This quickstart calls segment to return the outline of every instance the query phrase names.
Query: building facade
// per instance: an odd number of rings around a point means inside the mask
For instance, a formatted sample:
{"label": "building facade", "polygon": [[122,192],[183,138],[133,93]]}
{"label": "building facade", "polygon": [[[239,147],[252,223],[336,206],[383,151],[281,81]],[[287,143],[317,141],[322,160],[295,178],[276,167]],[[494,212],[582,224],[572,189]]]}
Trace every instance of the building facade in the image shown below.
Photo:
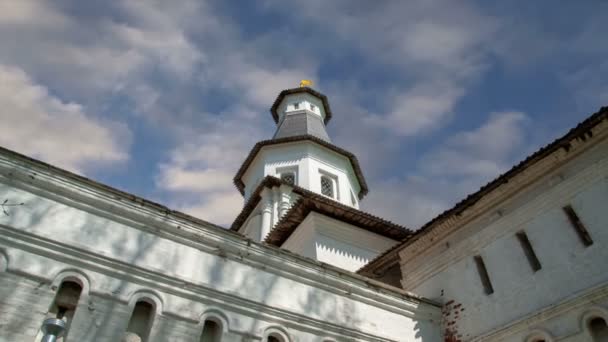
{"label": "building facade", "polygon": [[278,129],[272,138],[256,143],[233,179],[246,201],[229,230],[2,148],[0,151],[0,341],[76,341],[259,341],[263,342],[344,341],[595,341],[608,341],[608,213],[608,108],[602,109],[561,138],[536,153],[415,232],[358,209],[369,188],[355,155],[333,144],[325,128],[333,117],[327,97],[311,88],[303,87],[281,91],[270,111]]}

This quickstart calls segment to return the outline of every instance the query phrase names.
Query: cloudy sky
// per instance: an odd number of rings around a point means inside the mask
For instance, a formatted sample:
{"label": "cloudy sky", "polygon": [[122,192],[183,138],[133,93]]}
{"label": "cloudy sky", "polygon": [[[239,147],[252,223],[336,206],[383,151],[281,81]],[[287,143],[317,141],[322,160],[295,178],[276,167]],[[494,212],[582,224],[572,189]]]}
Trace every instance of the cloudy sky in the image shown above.
{"label": "cloudy sky", "polygon": [[371,191],[362,203],[365,210],[415,228],[476,189],[608,103],[608,41],[606,37],[608,2],[601,0],[571,1],[558,8],[554,1],[468,1],[446,0],[409,1],[271,0],[255,1],[149,0],[83,1],[76,0],[0,0],[0,145],[219,224],[228,225],[243,206],[242,199],[230,181],[254,142],[271,137],[275,127],[268,110],[280,90],[297,86],[300,79],[313,79],[316,88],[328,96],[335,116],[327,127],[335,143],[359,156]]}

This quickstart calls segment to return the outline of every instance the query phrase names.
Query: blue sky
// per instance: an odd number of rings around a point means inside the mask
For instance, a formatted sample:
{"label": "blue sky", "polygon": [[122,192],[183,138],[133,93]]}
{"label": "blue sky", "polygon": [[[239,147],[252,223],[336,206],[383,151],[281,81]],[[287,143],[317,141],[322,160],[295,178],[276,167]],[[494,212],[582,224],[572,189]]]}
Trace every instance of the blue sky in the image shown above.
{"label": "blue sky", "polygon": [[583,0],[556,7],[553,1],[520,1],[498,2],[442,0],[414,1],[202,1],[196,0],[87,2],[72,0],[10,0],[0,3],[0,97],[1,112],[0,145],[219,224],[228,225],[242,207],[243,201],[230,180],[255,142],[271,137],[275,127],[268,110],[280,90],[297,86],[300,79],[313,79],[316,88],[328,96],[335,116],[327,127],[334,143],[355,153],[360,160],[371,191],[362,203],[364,209],[414,229],[550,141],[608,103],[608,43],[605,32],[608,5],[605,1]]}

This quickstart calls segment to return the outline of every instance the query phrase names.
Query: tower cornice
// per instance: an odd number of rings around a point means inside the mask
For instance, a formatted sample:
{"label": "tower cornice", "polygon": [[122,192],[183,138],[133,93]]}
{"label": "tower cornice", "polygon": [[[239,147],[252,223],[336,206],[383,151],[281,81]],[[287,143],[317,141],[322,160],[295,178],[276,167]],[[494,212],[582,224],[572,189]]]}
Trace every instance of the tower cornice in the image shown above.
{"label": "tower cornice", "polygon": [[267,146],[298,142],[307,141],[315,143],[349,159],[356,177],[359,183],[360,189],[357,196],[360,200],[367,194],[369,190],[357,158],[354,154],[348,151],[312,135],[301,135],[282,138],[266,140],[256,143],[237,172],[233,179],[234,184],[242,195],[244,195],[245,185],[242,179],[243,176],[262,148]]}
{"label": "tower cornice", "polygon": [[325,114],[324,120],[324,124],[328,123],[332,116],[332,114],[328,99],[325,95],[311,88],[307,87],[298,87],[284,90],[279,93],[270,110],[270,111],[275,122],[278,124],[279,120],[279,114],[277,110],[284,98],[289,95],[304,93],[307,93],[320,99],[322,103]]}

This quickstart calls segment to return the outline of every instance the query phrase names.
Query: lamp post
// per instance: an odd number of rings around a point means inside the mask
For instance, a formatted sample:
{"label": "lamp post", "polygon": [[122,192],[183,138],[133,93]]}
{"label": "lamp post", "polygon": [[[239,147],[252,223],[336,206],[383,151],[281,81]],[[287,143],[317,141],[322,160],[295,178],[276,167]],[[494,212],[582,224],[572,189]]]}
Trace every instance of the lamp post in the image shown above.
{"label": "lamp post", "polygon": [[66,324],[63,320],[56,318],[49,318],[45,320],[44,319],[41,329],[44,335],[41,342],[55,342],[58,338],[62,337],[66,329]]}

